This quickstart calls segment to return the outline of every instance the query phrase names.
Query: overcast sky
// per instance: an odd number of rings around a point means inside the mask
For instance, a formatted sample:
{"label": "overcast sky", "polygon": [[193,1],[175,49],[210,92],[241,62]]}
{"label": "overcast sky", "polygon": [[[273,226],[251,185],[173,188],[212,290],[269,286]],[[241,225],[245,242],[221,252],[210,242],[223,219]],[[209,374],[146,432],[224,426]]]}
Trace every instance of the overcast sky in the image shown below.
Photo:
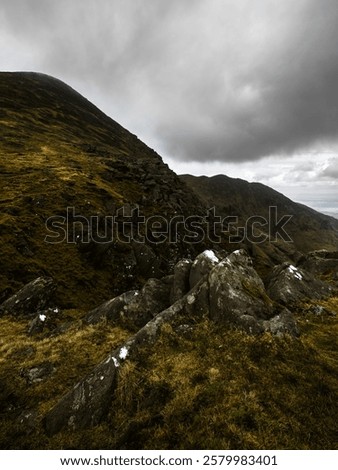
{"label": "overcast sky", "polygon": [[323,211],[338,213],[338,0],[19,0],[2,0],[0,6],[0,70],[29,70],[47,73],[62,79],[82,93],[110,116],[158,151],[166,162],[178,173],[204,174],[209,175],[221,173],[267,184],[296,200]]}

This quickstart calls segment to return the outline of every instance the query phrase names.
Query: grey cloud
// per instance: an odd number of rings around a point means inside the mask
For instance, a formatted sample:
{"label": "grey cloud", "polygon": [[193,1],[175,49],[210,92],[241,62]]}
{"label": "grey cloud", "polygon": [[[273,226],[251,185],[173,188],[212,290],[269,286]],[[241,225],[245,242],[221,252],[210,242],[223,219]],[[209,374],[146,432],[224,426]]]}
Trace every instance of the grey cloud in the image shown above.
{"label": "grey cloud", "polygon": [[[327,167],[321,172],[320,177],[325,179],[329,179],[338,180],[338,158],[334,158],[332,159],[331,159]],[[338,188],[336,191],[338,197]]]}
{"label": "grey cloud", "polygon": [[5,19],[4,27],[22,41],[28,42],[35,51],[40,69],[72,83],[82,83],[81,92],[91,88],[113,117],[140,134],[144,132],[158,142],[162,152],[175,159],[195,161],[253,161],[268,155],[279,157],[284,154],[325,149],[337,146],[338,97],[338,51],[336,37],[338,14],[336,0],[280,1],[263,0],[256,2],[245,0],[175,0],[169,1],[149,0],[78,0],[70,1],[30,0],[13,0],[0,7]]}

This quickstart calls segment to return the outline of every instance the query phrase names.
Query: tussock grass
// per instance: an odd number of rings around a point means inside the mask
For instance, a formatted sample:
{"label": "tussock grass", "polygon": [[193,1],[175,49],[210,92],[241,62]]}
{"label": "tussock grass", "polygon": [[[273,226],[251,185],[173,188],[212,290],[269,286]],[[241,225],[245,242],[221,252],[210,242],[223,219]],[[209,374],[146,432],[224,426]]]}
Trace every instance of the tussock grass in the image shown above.
{"label": "tussock grass", "polygon": [[[18,424],[18,416],[22,410],[36,410],[39,418],[68,390],[115,346],[122,343],[127,335],[125,331],[102,323],[95,326],[82,327],[80,323],[75,323],[72,329],[56,337],[35,339],[26,337],[26,323],[4,318],[0,320],[2,335],[0,347],[0,378],[4,403],[7,407],[2,428],[2,446],[8,448],[176,449],[337,449],[336,428],[338,381],[338,321],[336,316],[306,314],[299,312],[298,321],[302,336],[298,339],[274,337],[267,333],[260,336],[251,336],[239,331],[217,326],[207,319],[197,322],[189,318],[192,328],[188,334],[177,333],[175,327],[164,325],[158,342],[152,347],[142,347],[138,356],[121,367],[110,411],[105,422],[93,429],[75,432],[66,430],[48,440],[39,424],[27,434],[27,427]],[[50,360],[57,368],[48,379],[37,384],[29,385],[20,371]],[[338,313],[338,297],[322,303]],[[73,311],[73,318],[80,314]]]}

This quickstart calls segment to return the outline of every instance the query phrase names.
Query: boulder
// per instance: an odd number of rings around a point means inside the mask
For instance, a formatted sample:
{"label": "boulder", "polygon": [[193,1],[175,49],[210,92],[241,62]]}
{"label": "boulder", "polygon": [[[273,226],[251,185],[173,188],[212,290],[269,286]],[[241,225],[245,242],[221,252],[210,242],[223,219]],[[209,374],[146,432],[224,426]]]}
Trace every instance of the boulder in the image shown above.
{"label": "boulder", "polygon": [[287,262],[282,264],[275,267],[271,273],[267,280],[267,291],[270,298],[284,305],[294,305],[306,299],[320,299],[333,293],[332,287],[325,283],[317,279],[310,273]]}
{"label": "boulder", "polygon": [[173,284],[170,295],[170,302],[173,303],[183,297],[190,289],[189,277],[192,264],[193,264],[191,260],[186,259],[182,259],[175,265],[174,269],[174,273]]}
{"label": "boulder", "polygon": [[315,275],[324,275],[331,274],[334,279],[338,273],[338,251],[333,251],[320,250],[318,251],[310,252],[301,259],[298,265],[303,269]]}
{"label": "boulder", "polygon": [[119,323],[123,326],[133,330],[141,328],[155,316],[170,305],[170,294],[172,283],[172,277],[169,276],[160,280],[158,279],[149,279],[140,291],[131,298],[130,302],[127,303],[120,312],[119,319]]}
{"label": "boulder", "polygon": [[115,381],[117,369],[110,355],[104,362],[95,367],[93,371],[81,381],[56,404],[46,415],[43,421],[46,432],[48,436],[52,436],[66,426],[74,430],[96,425],[98,424],[107,411],[112,399],[112,389]]}
{"label": "boulder", "polygon": [[19,291],[0,305],[0,315],[9,314],[16,316],[22,315],[29,316],[33,315],[40,310],[44,310],[48,305],[56,289],[56,285],[53,279],[49,277],[39,277],[26,285]]}
{"label": "boulder", "polygon": [[136,290],[127,292],[104,303],[88,313],[83,320],[89,324],[94,324],[104,319],[110,322],[113,322],[133,330],[141,328],[157,314],[166,308],[170,305],[170,292],[172,287],[173,277],[168,276],[160,280],[158,279],[149,279],[140,291]]}
{"label": "boulder", "polygon": [[120,317],[121,313],[126,305],[130,303],[134,297],[139,295],[139,290],[133,290],[124,293],[116,297],[105,302],[94,309],[87,313],[84,319],[85,323],[90,324],[95,324],[103,320],[113,321],[117,321]]}
{"label": "boulder", "polygon": [[300,333],[294,316],[288,309],[284,308],[281,312],[269,320],[263,322],[263,326],[264,330],[273,334],[277,336],[283,336],[287,334],[294,337],[298,337]]}
{"label": "boulder", "polygon": [[198,255],[191,266],[189,280],[190,288],[193,288],[204,276],[210,272],[212,268],[216,266],[220,261],[216,254],[211,250],[206,250]]}
{"label": "boulder", "polygon": [[253,329],[252,320],[248,316],[257,320],[270,318],[273,314],[272,303],[271,299],[267,296],[263,282],[254,269],[252,265],[252,260],[247,254],[245,250],[236,250],[212,269],[208,277],[209,286],[210,308],[210,315],[213,320],[217,322],[224,322],[236,325],[242,325],[246,329],[251,326]]}

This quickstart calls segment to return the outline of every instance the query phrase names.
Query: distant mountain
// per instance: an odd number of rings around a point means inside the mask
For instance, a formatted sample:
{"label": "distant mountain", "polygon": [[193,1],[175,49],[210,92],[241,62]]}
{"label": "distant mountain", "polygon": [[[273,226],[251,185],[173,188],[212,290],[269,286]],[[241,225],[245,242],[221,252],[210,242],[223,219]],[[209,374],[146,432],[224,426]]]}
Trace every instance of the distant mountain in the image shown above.
{"label": "distant mountain", "polygon": [[284,230],[291,240],[285,243],[278,235],[278,242],[252,243],[247,239],[243,242],[253,251],[253,255],[259,258],[262,269],[268,268],[272,264],[276,264],[286,257],[290,259],[300,256],[296,252],[307,252],[318,249],[337,250],[338,244],[338,221],[334,218],[320,213],[304,205],[296,203],[273,189],[260,183],[250,183],[244,180],[232,178],[224,175],[219,175],[211,177],[201,176],[181,175],[180,177],[195,193],[204,202],[204,206],[209,208],[214,207],[217,214],[223,217],[237,216],[239,220],[238,226],[243,226],[247,220],[250,227],[253,222],[261,222],[259,216],[269,222],[266,226],[257,225],[264,234],[268,233],[272,220],[269,221],[269,207],[277,207],[270,214],[270,219],[276,212],[277,222],[285,216],[291,215],[289,222],[286,216]]}

